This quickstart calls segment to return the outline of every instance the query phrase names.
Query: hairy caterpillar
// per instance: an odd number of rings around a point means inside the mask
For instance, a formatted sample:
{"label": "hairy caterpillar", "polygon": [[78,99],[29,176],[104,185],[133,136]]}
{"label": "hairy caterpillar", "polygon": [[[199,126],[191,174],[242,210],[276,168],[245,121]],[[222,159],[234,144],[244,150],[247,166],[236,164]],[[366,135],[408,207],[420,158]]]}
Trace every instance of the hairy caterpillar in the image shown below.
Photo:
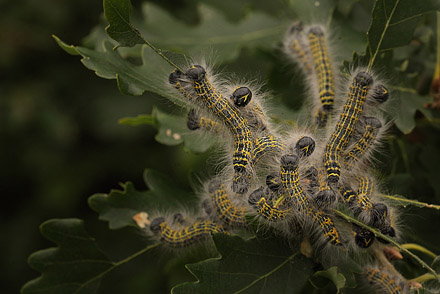
{"label": "hairy caterpillar", "polygon": [[189,130],[192,130],[203,129],[207,131],[218,132],[220,131],[221,127],[219,124],[212,120],[208,118],[202,117],[196,113],[195,109],[191,109],[188,113],[187,118],[187,126]]}
{"label": "hairy caterpillar", "polygon": [[235,148],[233,156],[234,176],[232,188],[234,192],[242,194],[247,191],[251,176],[248,166],[251,159],[252,144],[251,137],[251,133],[244,118],[240,115],[238,111],[230,106],[228,101],[222,97],[222,94],[217,91],[207,78],[205,69],[198,65],[194,65],[186,72],[186,76],[193,81],[193,87],[197,95],[208,109],[221,120],[223,121],[233,135]]}
{"label": "hairy caterpillar", "polygon": [[375,237],[374,233],[366,229],[355,224],[352,224],[352,231],[355,238],[355,243],[358,247],[363,248],[367,248],[371,246],[374,243]]}
{"label": "hairy caterpillar", "polygon": [[286,35],[284,43],[284,50],[287,56],[298,63],[307,76],[313,74],[313,67],[309,51],[304,38],[304,29],[301,22],[299,22],[292,25],[289,29]]}
{"label": "hairy caterpillar", "polygon": [[223,227],[211,221],[206,220],[200,221],[196,221],[194,224],[183,227],[184,228],[175,229],[167,223],[163,217],[158,217],[153,220],[150,225],[150,229],[155,235],[160,236],[160,241],[171,247],[176,248],[180,248],[189,246],[195,243],[208,237],[213,233],[222,233],[227,234]]}
{"label": "hairy caterpillar", "polygon": [[369,73],[363,72],[359,72],[354,78],[349,88],[348,97],[335,129],[330,138],[326,146],[324,156],[324,165],[326,169],[328,182],[335,183],[339,181],[341,171],[340,156],[346,147],[352,133],[361,113],[362,113],[369,88],[373,81],[372,77]]}
{"label": "hairy caterpillar", "polygon": [[406,293],[399,284],[399,282],[394,279],[389,275],[374,268],[367,268],[365,273],[368,283],[374,287],[376,293],[393,294],[397,294]]}
{"label": "hairy caterpillar", "polygon": [[279,208],[275,207],[269,203],[265,196],[269,195],[265,191],[263,187],[260,188],[251,193],[248,199],[249,204],[256,209],[258,214],[263,217],[269,221],[274,222],[281,221],[285,219],[293,213],[293,208],[288,205],[284,208]]}
{"label": "hairy caterpillar", "polygon": [[333,109],[335,93],[334,79],[333,72],[323,30],[318,26],[314,26],[309,29],[307,36],[309,43],[310,50],[317,78],[318,85],[319,97],[321,102],[322,108],[317,110],[316,119],[318,126],[325,126],[329,112]]}
{"label": "hairy caterpillar", "polygon": [[289,195],[291,200],[299,211],[309,215],[318,223],[323,231],[325,236],[330,243],[334,245],[342,245],[339,236],[339,234],[334,225],[330,217],[326,215],[309,201],[302,187],[299,182],[299,175],[298,166],[299,156],[292,154],[281,156],[281,168],[280,175],[282,184],[284,188]]}
{"label": "hairy caterpillar", "polygon": [[264,137],[260,137],[255,140],[253,149],[252,154],[252,161],[255,165],[265,154],[270,153],[275,153],[275,154],[283,151],[284,150],[284,146],[278,139],[273,136],[262,136]]}
{"label": "hairy caterpillar", "polygon": [[210,183],[209,188],[209,192],[211,200],[214,205],[215,210],[216,214],[220,221],[227,225],[231,227],[244,227],[248,225],[245,218],[246,210],[245,208],[235,206],[231,201],[230,197],[227,192],[225,186],[220,182],[215,180]]}
{"label": "hairy caterpillar", "polygon": [[349,151],[345,153],[344,158],[346,168],[349,169],[352,167],[355,162],[359,161],[362,156],[368,151],[374,142],[378,133],[378,129],[382,127],[381,121],[373,117],[365,117],[364,120],[365,129],[360,139],[353,145]]}

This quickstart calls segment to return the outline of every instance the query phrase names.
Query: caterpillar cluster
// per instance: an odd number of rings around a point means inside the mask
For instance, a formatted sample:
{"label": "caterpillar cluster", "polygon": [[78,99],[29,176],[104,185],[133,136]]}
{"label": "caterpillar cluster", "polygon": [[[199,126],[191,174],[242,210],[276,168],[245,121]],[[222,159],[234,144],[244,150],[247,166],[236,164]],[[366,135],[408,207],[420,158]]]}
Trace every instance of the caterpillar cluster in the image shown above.
{"label": "caterpillar cluster", "polygon": [[[192,107],[187,116],[188,131],[206,132],[222,138],[217,141],[227,156],[223,171],[207,181],[200,197],[200,213],[195,216],[187,216],[177,213],[168,219],[163,215],[152,219],[147,230],[165,245],[174,248],[188,247],[216,233],[228,234],[250,229],[249,219],[257,219],[261,227],[272,228],[281,236],[290,240],[310,239],[316,252],[323,247],[340,252],[347,252],[347,248],[356,248],[360,251],[382,248],[388,241],[375,237],[374,233],[358,225],[343,220],[334,213],[333,208],[342,207],[358,220],[392,238],[398,238],[397,216],[394,208],[376,197],[381,192],[377,180],[369,167],[373,148],[379,141],[384,123],[381,118],[381,106],[389,99],[389,91],[371,72],[357,68],[343,86],[343,78],[335,69],[326,38],[326,30],[321,26],[306,26],[296,23],[286,32],[283,49],[285,54],[299,65],[311,91],[315,105],[312,110],[313,123],[287,132],[278,131],[264,109],[262,101],[264,94],[251,90],[252,86],[244,84],[233,86],[217,77],[208,69],[201,65],[189,65],[184,72],[176,70],[170,74],[168,80],[172,92],[185,98]],[[387,293],[401,293],[404,287],[392,284],[393,279],[375,269],[368,268],[365,272],[369,282]]]}

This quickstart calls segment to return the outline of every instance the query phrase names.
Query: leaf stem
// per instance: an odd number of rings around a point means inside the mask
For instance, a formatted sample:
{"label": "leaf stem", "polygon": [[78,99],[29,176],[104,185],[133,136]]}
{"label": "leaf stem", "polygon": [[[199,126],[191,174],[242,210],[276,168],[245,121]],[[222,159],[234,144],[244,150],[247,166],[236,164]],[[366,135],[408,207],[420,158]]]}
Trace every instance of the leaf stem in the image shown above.
{"label": "leaf stem", "polygon": [[436,276],[430,273],[426,273],[418,277],[411,279],[410,281],[421,283],[423,283],[429,280],[438,279],[438,274],[436,278]]}
{"label": "leaf stem", "polygon": [[440,276],[427,264],[416,255],[411,252],[407,249],[403,247],[391,238],[381,233],[377,230],[372,228],[357,220],[349,216],[338,210],[334,209],[333,210],[337,215],[341,216],[347,220],[348,221],[356,224],[367,229],[372,232],[377,236],[375,237],[379,237],[385,240],[394,245],[414,259],[419,263],[425,268],[429,270],[436,278],[440,283]]}
{"label": "leaf stem", "polygon": [[148,246],[141,250],[137,252],[118,262],[113,262],[111,267],[110,267],[104,271],[92,278],[87,281],[78,288],[74,293],[79,293],[88,285],[92,283],[101,278],[116,268],[124,264],[154,248],[159,246],[160,244],[161,243],[157,243],[152,245]]}
{"label": "leaf stem", "polygon": [[401,244],[402,247],[407,249],[410,250],[416,250],[426,254],[433,258],[436,258],[437,256],[437,255],[428,249],[418,244],[412,243]]}
{"label": "leaf stem", "polygon": [[436,63],[435,71],[434,75],[433,80],[440,78],[440,12],[436,12],[437,24],[437,30],[436,34],[437,38]]}
{"label": "leaf stem", "polygon": [[380,197],[386,198],[397,201],[401,202],[405,202],[409,204],[409,205],[413,205],[426,208],[432,208],[438,210],[440,210],[440,205],[426,203],[415,200],[410,199],[402,198],[396,195],[388,195],[380,193],[377,195]]}
{"label": "leaf stem", "polygon": [[396,9],[398,5],[400,0],[397,0],[395,3],[393,8],[388,18],[387,19],[385,26],[378,43],[373,56],[370,60],[368,66],[367,71],[371,71],[373,65],[378,53],[379,53],[380,49],[380,47],[384,38],[386,32],[389,26],[391,20]]}
{"label": "leaf stem", "polygon": [[279,265],[271,271],[261,276],[245,287],[233,293],[236,294],[241,293],[248,289],[263,279],[267,278],[269,276],[281,268],[286,264],[289,262],[298,255],[298,252],[296,252],[290,256],[284,261]]}

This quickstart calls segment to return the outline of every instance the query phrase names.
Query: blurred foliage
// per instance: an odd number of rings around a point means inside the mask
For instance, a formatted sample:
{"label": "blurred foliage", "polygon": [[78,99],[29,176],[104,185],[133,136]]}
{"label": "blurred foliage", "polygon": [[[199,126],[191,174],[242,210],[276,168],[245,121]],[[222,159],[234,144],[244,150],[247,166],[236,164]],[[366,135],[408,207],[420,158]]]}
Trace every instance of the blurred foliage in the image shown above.
{"label": "blurred foliage", "polygon": [[[109,232],[107,223],[98,221],[95,213],[87,207],[88,195],[118,187],[118,182],[130,180],[140,190],[153,187],[143,181],[142,172],[147,167],[165,173],[186,190],[195,185],[191,171],[199,176],[211,170],[212,162],[206,162],[207,155],[196,155],[185,150],[195,150],[184,139],[171,142],[163,133],[163,122],[160,117],[172,115],[178,122],[183,120],[181,110],[151,93],[143,93],[145,89],[125,87],[123,82],[118,84],[123,93],[138,94],[142,97],[131,97],[120,94],[114,82],[99,78],[78,63],[77,58],[66,55],[50,37],[54,34],[73,44],[82,43],[83,52],[102,52],[103,40],[116,45],[105,33],[106,22],[102,15],[102,4],[95,1],[0,1],[5,16],[0,19],[0,64],[1,70],[0,103],[2,140],[0,157],[3,164],[1,189],[8,201],[2,207],[0,227],[6,241],[0,245],[2,281],[0,288],[1,293],[16,293],[24,283],[37,275],[26,263],[27,256],[38,249],[54,246],[39,235],[38,225],[48,218],[73,216],[86,219],[86,229],[111,260],[120,260],[145,247],[145,240],[130,227]],[[234,72],[237,76],[265,81],[265,87],[275,93],[272,103],[277,117],[284,121],[299,109],[304,99],[304,87],[287,66],[277,43],[290,20],[299,18],[307,22],[310,18],[329,23],[335,30],[335,44],[339,62],[352,60],[353,51],[357,52],[353,59],[363,65],[367,31],[374,2],[365,0],[315,1],[233,1],[158,0],[147,3],[133,0],[133,23],[147,39],[162,49],[176,50],[180,53],[211,52],[212,60],[225,72]],[[411,27],[415,30],[409,45],[378,55],[377,68],[392,83],[396,77],[407,86],[414,86],[417,91],[400,94],[414,106],[403,115],[404,123],[392,127],[387,138],[387,148],[377,156],[379,169],[388,191],[429,203],[440,204],[440,135],[440,118],[437,110],[427,110],[424,104],[430,101],[429,95],[436,59],[436,25],[435,13],[411,21]],[[116,269],[104,277],[99,293],[130,293],[160,293],[168,291],[177,284],[195,279],[184,269],[184,264],[199,261],[201,256],[174,256],[158,249]],[[419,243],[438,254],[440,250],[440,227],[433,226],[439,218],[438,211],[409,207],[404,209],[407,241]],[[231,37],[235,32],[239,35],[258,28],[263,24],[270,24],[279,31],[259,39],[263,44]],[[230,43],[214,44],[195,43],[195,38],[219,35],[220,21]],[[134,117],[143,114],[152,115],[154,123],[149,119],[146,125],[131,127],[117,122],[121,117]],[[141,45],[130,48],[120,48],[116,53],[141,66]],[[399,269],[408,277],[425,273],[415,265],[401,262]],[[340,283],[338,272],[327,271],[322,276]],[[402,103],[391,104],[390,113],[399,112]],[[172,60],[181,61],[182,56],[164,52]],[[172,147],[184,140],[186,148]],[[115,77],[112,71],[106,78]],[[223,242],[221,235],[216,241]],[[153,105],[159,108],[154,113]]]}

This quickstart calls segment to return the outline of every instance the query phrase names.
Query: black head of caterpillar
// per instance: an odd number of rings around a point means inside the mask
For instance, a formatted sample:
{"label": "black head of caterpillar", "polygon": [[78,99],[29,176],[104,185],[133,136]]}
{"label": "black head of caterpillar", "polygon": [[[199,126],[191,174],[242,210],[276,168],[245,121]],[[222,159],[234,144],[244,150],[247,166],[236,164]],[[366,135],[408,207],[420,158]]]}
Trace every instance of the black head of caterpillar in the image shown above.
{"label": "black head of caterpillar", "polygon": [[293,213],[293,209],[289,206],[281,208],[275,207],[270,203],[266,197],[268,197],[270,192],[266,190],[262,187],[260,187],[250,194],[248,200],[249,204],[257,210],[258,215],[259,215],[267,220],[272,222],[276,222],[284,220]]}
{"label": "black head of caterpillar", "polygon": [[185,76],[181,71],[176,69],[176,70],[172,72],[169,76],[169,82],[171,85],[175,85],[181,81]]}
{"label": "black head of caterpillar", "polygon": [[291,27],[289,29],[289,34],[294,35],[302,32],[304,29],[303,25],[301,21],[299,21],[291,25]]}
{"label": "black head of caterpillar", "polygon": [[275,192],[279,191],[282,186],[282,184],[278,175],[274,173],[267,175],[266,180],[266,184],[270,190],[274,191]]}
{"label": "black head of caterpillar", "polygon": [[374,243],[375,237],[374,233],[366,229],[355,224],[352,224],[352,231],[355,239],[355,243],[358,247],[363,248],[367,248],[371,246]]}
{"label": "black head of caterpillar", "polygon": [[333,190],[329,189],[324,189],[326,190],[322,190],[318,191],[314,198],[314,203],[315,201],[316,206],[323,209],[328,207],[332,205],[336,202],[337,199],[336,194]]}
{"label": "black head of caterpillar", "polygon": [[285,154],[287,155],[283,155],[280,160],[281,166],[284,170],[292,171],[296,169],[298,166],[299,161],[299,157],[297,155],[293,154]]}
{"label": "black head of caterpillar", "polygon": [[195,109],[191,109],[188,113],[187,118],[187,126],[189,130],[196,130],[200,128],[200,116],[196,113]]}
{"label": "black head of caterpillar", "polygon": [[377,86],[376,84],[372,90],[372,94],[371,97],[375,102],[380,104],[385,102],[388,100],[389,96],[389,90],[382,84],[378,84]]}
{"label": "black head of caterpillar", "polygon": [[194,65],[186,72],[186,76],[190,79],[194,81],[199,82],[203,80],[204,79],[206,75],[206,71],[202,66],[198,65]]}
{"label": "black head of caterpillar", "polygon": [[247,87],[240,87],[236,89],[235,89],[231,97],[233,101],[235,106],[240,107],[244,107],[247,105],[248,105],[252,98],[252,94],[251,90]]}
{"label": "black head of caterpillar", "polygon": [[315,148],[315,142],[312,138],[307,136],[302,136],[297,142],[295,146],[295,150],[297,154],[301,157],[307,157],[311,155],[314,152]]}

